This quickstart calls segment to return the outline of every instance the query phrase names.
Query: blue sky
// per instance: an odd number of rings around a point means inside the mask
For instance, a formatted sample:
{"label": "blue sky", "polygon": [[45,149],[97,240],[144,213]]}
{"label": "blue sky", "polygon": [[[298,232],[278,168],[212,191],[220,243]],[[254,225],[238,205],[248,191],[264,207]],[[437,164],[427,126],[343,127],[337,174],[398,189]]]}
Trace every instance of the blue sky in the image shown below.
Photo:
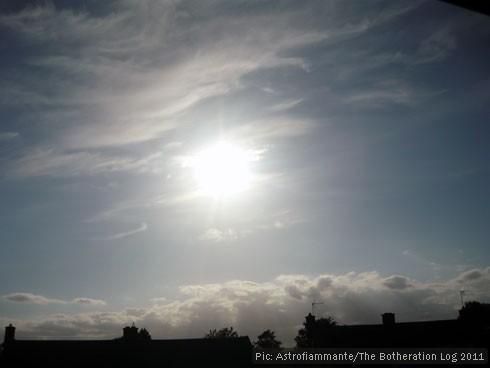
{"label": "blue sky", "polygon": [[[269,328],[290,345],[314,299],[326,303],[317,307],[317,316],[331,315],[342,324],[380,322],[380,314],[391,310],[401,321],[456,318],[461,288],[468,290],[466,298],[489,303],[490,175],[490,71],[490,20],[486,16],[437,1],[317,1],[295,2],[189,1],[17,2],[0,5],[0,119],[0,252],[0,322],[16,324],[19,338],[113,338],[129,322],[148,329],[154,338],[200,337],[210,329],[231,326],[252,338]],[[224,141],[244,154],[250,179],[243,188],[227,195],[206,195],[196,177],[196,156]]]}

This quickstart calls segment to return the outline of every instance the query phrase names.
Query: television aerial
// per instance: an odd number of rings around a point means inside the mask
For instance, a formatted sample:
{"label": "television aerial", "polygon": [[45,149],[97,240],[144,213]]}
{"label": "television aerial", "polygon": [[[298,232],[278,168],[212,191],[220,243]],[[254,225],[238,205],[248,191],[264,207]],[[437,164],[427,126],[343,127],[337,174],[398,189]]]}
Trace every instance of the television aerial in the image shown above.
{"label": "television aerial", "polygon": [[315,316],[315,306],[318,305],[322,305],[325,303],[321,302],[316,302],[315,298],[311,304],[312,306],[312,315]]}
{"label": "television aerial", "polygon": [[460,295],[462,308],[464,307],[464,297],[465,293],[466,293],[470,290],[465,290],[463,287],[460,291]]}

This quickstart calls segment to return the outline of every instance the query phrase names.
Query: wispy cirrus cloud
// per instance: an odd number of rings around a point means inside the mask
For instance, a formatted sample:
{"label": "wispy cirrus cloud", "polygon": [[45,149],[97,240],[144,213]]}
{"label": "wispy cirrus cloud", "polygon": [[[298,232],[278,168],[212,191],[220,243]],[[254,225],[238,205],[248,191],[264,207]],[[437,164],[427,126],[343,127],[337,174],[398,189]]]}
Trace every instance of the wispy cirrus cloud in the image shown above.
{"label": "wispy cirrus cloud", "polygon": [[273,139],[290,138],[305,135],[313,132],[319,125],[311,119],[306,118],[302,119],[295,118],[288,116],[274,116],[256,120],[231,130],[230,135],[233,137],[241,138],[243,140],[259,142],[264,141],[269,141]]}
{"label": "wispy cirrus cloud", "polygon": [[123,238],[134,235],[140,232],[146,231],[148,228],[147,224],[143,222],[138,228],[133,229],[126,231],[114,234],[107,237],[107,239],[114,240],[122,239]]}
{"label": "wispy cirrus cloud", "polygon": [[17,132],[0,132],[0,141],[6,141],[11,140],[19,136],[19,133]]}
{"label": "wispy cirrus cloud", "polygon": [[302,223],[307,222],[307,220],[291,210],[281,210],[266,219],[266,222],[258,225],[254,224],[249,224],[249,226],[245,226],[242,224],[238,227],[209,227],[198,236],[198,240],[205,242],[219,243],[223,243],[227,244],[247,237],[253,234],[270,230],[281,230]]}
{"label": "wispy cirrus cloud", "polygon": [[[182,20],[177,5],[148,3],[145,7],[133,6],[122,6],[118,13],[95,18],[87,13],[59,9],[51,5],[27,8],[16,14],[2,16],[0,22],[25,38],[40,45],[50,41],[53,47],[28,62],[34,67],[72,75],[85,82],[57,88],[65,81],[55,80],[53,89],[47,92],[41,80],[17,80],[16,87],[21,91],[25,84],[37,86],[24,90],[38,91],[39,95],[50,96],[49,104],[63,106],[67,109],[76,106],[80,115],[88,116],[86,120],[65,129],[63,142],[71,148],[94,147],[124,144],[149,140],[177,127],[176,118],[194,105],[207,98],[228,93],[240,87],[240,78],[252,71],[263,68],[290,66],[304,68],[304,61],[296,57],[280,55],[281,50],[305,45],[320,41],[326,37],[324,33],[312,30],[298,30],[287,27],[282,18],[271,24],[261,15],[249,15],[246,20],[234,18],[204,18],[186,29],[178,26]],[[67,53],[63,45],[75,43],[79,46]],[[187,41],[190,35],[198,36],[198,44],[191,44]],[[150,65],[147,61],[149,56],[153,59],[161,59],[163,63]],[[148,21],[147,14],[159,14],[157,22]],[[249,35],[246,40],[239,37],[245,26]],[[58,53],[56,46],[64,49],[65,53]],[[23,94],[21,103],[26,103],[27,95]],[[143,21],[146,27],[139,28]],[[131,63],[126,61],[131,54]],[[233,32],[223,32],[233,28]],[[56,94],[62,89],[64,94]],[[89,113],[88,108],[96,114]]]}
{"label": "wispy cirrus cloud", "polygon": [[426,38],[422,40],[417,51],[413,63],[429,63],[443,61],[451,52],[455,50],[457,45],[455,37],[452,34],[447,28],[442,28],[432,33]]}
{"label": "wispy cirrus cloud", "polygon": [[[294,50],[317,45],[338,45],[340,41],[354,40],[418,7],[422,2],[407,4],[385,4],[380,11],[360,4],[364,11],[352,13],[334,3],[311,5],[325,16],[325,21],[320,24],[305,22],[312,14],[301,7],[290,4],[278,12],[251,6],[238,17],[225,6],[214,4],[217,8],[211,13],[192,3],[158,3],[144,1],[140,4],[120,3],[116,11],[93,14],[85,9],[71,9],[51,4],[24,7],[20,12],[0,15],[0,23],[33,52],[24,61],[32,72],[8,75],[0,84],[0,101],[7,105],[30,106],[30,117],[36,125],[49,124],[51,134],[41,135],[35,145],[22,149],[7,166],[6,175],[15,177],[46,176],[63,177],[121,171],[151,171],[161,163],[156,158],[169,148],[165,144],[144,153],[137,148],[130,155],[116,150],[126,145],[139,145],[167,137],[196,124],[188,115],[197,114],[204,104],[216,97],[233,96],[252,86],[248,81],[250,76],[266,71],[294,70],[298,74],[307,74],[319,66],[312,63],[313,54],[302,54]],[[373,70],[416,63],[427,63],[442,60],[457,46],[450,29],[446,27],[425,37],[412,55],[399,50],[374,52],[369,48],[357,50],[352,58],[352,48],[334,47],[328,54],[328,61],[316,60],[316,64],[331,65],[332,80],[341,80],[343,75],[346,81],[380,79],[377,75],[366,75]],[[257,86],[263,90],[276,91],[274,99],[264,101],[260,108],[266,115],[243,120],[230,129],[230,134],[253,140],[271,140],[309,134],[320,125],[313,118],[285,116],[288,110],[307,104],[309,96],[292,89],[288,93],[265,83]],[[334,103],[340,101],[350,105],[379,106],[388,103],[411,105],[423,94],[405,81],[395,86],[365,84],[357,87],[354,93],[345,93],[341,87],[327,97]],[[45,75],[55,76],[46,81]]]}
{"label": "wispy cirrus cloud", "polygon": [[203,241],[208,241],[220,243],[225,242],[231,242],[236,240],[241,237],[240,233],[235,230],[231,228],[224,229],[210,228],[200,235],[199,239]]}
{"label": "wispy cirrus cloud", "polygon": [[[306,27],[300,19],[310,16],[300,8],[288,5],[282,12],[267,15],[260,9],[252,6],[239,17],[224,15],[230,10],[225,7],[209,14],[195,4],[142,2],[142,4],[120,3],[117,12],[101,13],[96,16],[83,9],[73,10],[49,4],[27,7],[16,13],[1,15],[0,23],[34,51],[25,61],[33,72],[26,75],[8,76],[1,84],[0,101],[9,105],[31,106],[32,118],[38,124],[49,124],[52,134],[40,137],[37,144],[22,152],[8,168],[10,174],[20,177],[45,175],[58,177],[126,170],[131,171],[146,170],[151,164],[146,158],[161,154],[161,150],[128,156],[123,154],[107,155],[106,148],[116,149],[129,144],[139,144],[162,138],[191,124],[185,117],[211,98],[238,93],[248,86],[244,81],[250,75],[259,71],[290,68],[306,74],[311,68],[309,59],[293,51],[320,42],[334,43],[339,40],[353,38],[410,10],[413,6],[386,7],[381,14],[373,12],[360,19],[344,13],[346,22],[341,24],[335,16],[322,26]],[[260,138],[270,139],[306,134],[312,131],[314,124],[310,119],[296,119],[280,116],[269,116],[254,123],[247,123],[237,132],[251,135],[249,139]],[[277,115],[299,104],[304,100],[285,96],[272,104],[270,111]],[[338,10],[334,3],[320,6],[322,11],[329,7]],[[44,75],[57,75],[51,78],[47,84]],[[195,18],[196,7],[201,15]]]}
{"label": "wispy cirrus cloud", "polygon": [[290,100],[284,101],[274,105],[269,108],[272,111],[283,111],[291,109],[300,104],[303,100],[303,98],[298,98],[300,99]]}
{"label": "wispy cirrus cloud", "polygon": [[151,170],[152,163],[160,159],[161,154],[157,152],[143,157],[134,157],[118,155],[108,155],[101,153],[83,151],[73,152],[64,152],[52,147],[38,147],[29,151],[8,164],[10,175],[19,178],[42,176],[64,177],[68,177],[84,175],[93,175],[105,172],[140,171],[144,171]]}
{"label": "wispy cirrus cloud", "polygon": [[[161,137],[186,125],[185,115],[208,98],[235,93],[242,88],[241,79],[249,73],[266,68],[290,67],[304,69],[306,61],[299,57],[286,55],[283,51],[321,41],[327,36],[323,31],[290,28],[283,16],[267,19],[258,13],[241,18],[231,17],[203,18],[189,27],[180,27],[177,23],[189,9],[182,12],[176,4],[149,2],[145,6],[123,4],[117,13],[104,14],[94,17],[81,9],[77,11],[60,8],[51,4],[28,7],[17,13],[0,16],[0,23],[11,30],[21,43],[30,43],[33,55],[24,61],[37,73],[4,80],[0,100],[5,104],[19,104],[31,106],[38,124],[49,122],[51,128],[50,133],[15,157],[9,166],[9,173],[17,177],[90,175],[104,172],[123,171],[138,171],[145,167],[160,151],[136,155],[132,157],[122,154],[107,154],[102,148],[142,143]],[[54,78],[47,84],[40,74],[54,72],[61,78]],[[282,125],[269,129],[270,134],[292,130]],[[248,35],[245,40],[241,36],[245,28]],[[189,41],[196,36],[196,43]],[[160,60],[150,64],[148,60]],[[148,14],[159,16],[148,18]]]}

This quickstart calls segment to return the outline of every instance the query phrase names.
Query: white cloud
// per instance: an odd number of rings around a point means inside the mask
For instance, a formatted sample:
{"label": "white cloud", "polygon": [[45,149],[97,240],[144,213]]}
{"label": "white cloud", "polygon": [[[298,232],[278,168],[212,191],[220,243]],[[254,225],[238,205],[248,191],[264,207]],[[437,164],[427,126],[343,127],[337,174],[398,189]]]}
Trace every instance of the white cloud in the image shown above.
{"label": "white cloud", "polygon": [[45,296],[28,293],[12,293],[4,296],[3,295],[3,299],[9,302],[19,303],[36,304],[74,304],[83,305],[100,306],[104,306],[108,304],[102,300],[82,297],[77,297],[71,301],[67,301],[58,299],[53,299],[45,297]]}
{"label": "white cloud", "polygon": [[14,293],[3,296],[3,298],[8,301],[11,302],[29,303],[34,304],[64,304],[67,302],[60,300],[47,298],[43,296],[29,293]]}
{"label": "white cloud", "polygon": [[74,315],[62,314],[57,314],[41,320],[29,320],[25,321],[19,320],[13,320],[12,323],[17,327],[16,338],[21,339],[111,339],[122,335],[122,327],[132,324],[131,317],[122,312],[96,312],[92,313],[82,313]]}
{"label": "white cloud", "polygon": [[365,91],[361,91],[350,95],[345,99],[349,103],[359,103],[368,104],[371,106],[382,106],[388,102],[403,104],[409,104],[411,101],[411,93],[407,90],[401,89],[383,88],[378,89],[370,89]]}
{"label": "white cloud", "polygon": [[274,111],[275,112],[288,110],[298,105],[304,100],[303,98],[299,98],[299,99],[292,100],[288,100],[274,105],[269,108],[270,111]]}
{"label": "white cloud", "polygon": [[[332,17],[320,27],[309,27],[301,19],[311,17],[302,7],[284,7],[281,11],[265,14],[258,10],[247,11],[239,16],[225,16],[227,9],[215,3],[209,10],[195,4],[160,2],[121,2],[115,11],[97,16],[82,10],[74,11],[50,4],[26,7],[19,12],[0,16],[0,23],[37,49],[45,50],[25,59],[32,68],[45,72],[55,71],[59,78],[52,78],[48,84],[43,76],[30,75],[7,78],[0,86],[0,102],[32,106],[37,124],[49,123],[53,133],[14,162],[8,169],[16,176],[66,176],[128,170],[151,170],[158,166],[153,164],[160,152],[130,157],[123,155],[108,156],[100,149],[150,141],[191,124],[184,118],[209,98],[232,94],[244,88],[244,78],[254,72],[283,68],[294,68],[307,73],[311,67],[308,59],[295,55],[292,50],[321,42],[333,42],[357,36],[410,10],[418,4],[387,6],[381,12],[370,10],[361,18],[333,4],[319,6],[328,14],[341,14]],[[312,120],[280,116],[267,116],[235,130],[237,136],[252,140],[290,137],[310,133],[316,126]],[[393,91],[364,91],[350,97],[351,101],[382,100],[393,99]],[[268,112],[279,113],[300,104],[304,98],[292,98],[285,96],[284,100],[270,107]],[[434,35],[423,50],[444,44],[445,37]],[[171,142],[161,149],[168,150],[179,147]],[[407,100],[404,93],[394,94],[403,103]],[[200,17],[194,17],[194,11],[199,11]]]}
{"label": "white cloud", "polygon": [[[143,141],[157,137],[169,130],[177,127],[175,117],[206,98],[224,94],[239,87],[239,81],[245,74],[258,69],[282,66],[292,66],[305,68],[305,61],[296,57],[280,55],[282,50],[318,42],[326,37],[325,33],[290,27],[280,15],[270,19],[261,15],[249,16],[244,18],[226,17],[201,18],[190,27],[179,27],[180,19],[175,5],[167,3],[161,4],[148,3],[142,8],[135,4],[121,5],[119,12],[99,17],[91,17],[88,13],[60,10],[53,6],[31,7],[13,15],[6,15],[0,18],[1,23],[22,34],[29,39],[41,43],[48,42],[63,49],[64,53],[53,52],[29,61],[35,66],[83,77],[86,83],[74,84],[61,96],[57,96],[59,103],[69,104],[70,100],[78,106],[96,111],[96,116],[70,129],[64,140],[71,148],[94,147]],[[188,44],[187,39],[196,37],[197,47]],[[78,45],[66,54],[67,44]],[[154,65],[148,63],[148,59],[161,61]],[[242,37],[244,29],[247,33],[247,38]]]}
{"label": "white cloud", "polygon": [[288,116],[274,116],[261,119],[242,125],[229,133],[234,137],[244,139],[254,142],[266,140],[282,138],[287,138],[309,134],[318,126],[313,120],[307,119],[299,119]]}
{"label": "white cloud", "polygon": [[127,231],[114,234],[107,237],[108,239],[115,240],[124,238],[135,234],[140,232],[145,231],[149,228],[148,227],[146,223],[141,223],[141,225],[137,228]]}
{"label": "white cloud", "polygon": [[234,241],[239,239],[240,235],[235,229],[229,228],[221,230],[216,228],[209,228],[199,237],[201,240],[206,241],[217,242],[217,243]]}
{"label": "white cloud", "polygon": [[182,147],[183,143],[182,142],[174,141],[175,142],[170,142],[164,145],[163,150],[166,151],[175,150],[181,147]]}
{"label": "white cloud", "polygon": [[417,51],[415,62],[418,63],[424,63],[437,62],[443,60],[451,52],[456,48],[456,41],[454,37],[448,29],[443,28],[438,30],[433,33],[428,37],[421,42],[418,50]]}
{"label": "white cloud", "polygon": [[165,297],[159,297],[155,298],[152,298],[150,301],[157,304],[163,304],[169,302],[169,299]]}
{"label": "white cloud", "polygon": [[[258,232],[270,230],[281,230],[287,228],[296,224],[305,222],[306,220],[290,210],[283,210],[275,213],[271,216],[266,217],[268,221],[273,220],[271,222],[267,222],[261,225],[250,225],[249,227],[238,229],[240,230],[229,227],[223,228],[217,228],[213,227],[206,229],[203,233],[199,235],[198,239],[204,242],[224,243],[228,243],[239,240]],[[261,220],[256,218],[255,218],[255,220]]]}
{"label": "white cloud", "polygon": [[[54,176],[66,176],[128,170],[145,170],[155,158],[152,154],[138,157],[112,156],[102,153],[101,148],[144,142],[160,137],[185,125],[185,115],[206,99],[239,91],[243,86],[240,80],[250,72],[279,67],[290,67],[308,70],[308,61],[289,54],[285,51],[318,42],[332,36],[323,31],[290,26],[290,14],[276,14],[271,18],[259,13],[238,17],[202,16],[189,26],[181,26],[187,17],[179,8],[179,4],[149,2],[142,6],[135,3],[121,3],[117,12],[94,17],[89,12],[64,10],[51,4],[27,7],[18,13],[0,16],[0,23],[38,47],[49,43],[49,48],[26,59],[33,68],[46,71],[55,71],[60,77],[47,82],[35,75],[4,80],[0,100],[31,106],[38,124],[49,122],[52,135],[20,157],[9,167],[11,174],[22,177],[45,175]],[[248,128],[260,136],[287,136],[302,134],[310,129],[311,123],[281,118]],[[275,108],[283,110],[291,107],[301,100],[296,100]],[[176,148],[176,143],[170,143],[164,149]]]}
{"label": "white cloud", "polygon": [[108,156],[97,153],[80,151],[78,152],[64,152],[56,150],[53,148],[43,148],[39,147],[25,153],[19,158],[15,160],[9,165],[11,174],[17,177],[47,176],[66,177],[84,175],[91,175],[106,172],[113,172],[134,170],[147,171],[151,165],[152,162],[159,159],[160,154],[156,153],[143,157]]}
{"label": "white cloud", "polygon": [[78,297],[80,298],[76,298],[71,302],[74,304],[88,305],[97,306],[104,306],[108,304],[105,301],[97,299],[86,298]]}
{"label": "white cloud", "polygon": [[299,224],[307,222],[306,218],[305,218],[291,210],[287,209],[283,210],[277,212],[270,216],[273,220],[272,222],[263,224],[258,227],[263,230],[272,229],[278,229],[276,230],[282,229],[293,226]]}
{"label": "white cloud", "polygon": [[317,316],[333,316],[340,324],[381,323],[380,314],[388,311],[396,314],[397,321],[410,321],[453,318],[457,318],[457,310],[460,306],[459,291],[462,283],[472,289],[480,302],[490,302],[490,294],[487,287],[490,281],[490,268],[471,270],[445,282],[433,283],[423,283],[398,275],[383,277],[376,272],[350,273],[335,275],[321,275],[314,277],[303,275],[281,275],[271,281],[259,282],[236,280],[221,283],[184,285],[180,289],[181,297],[177,299],[158,297],[152,300],[153,304],[147,307],[132,307],[118,311],[85,313],[74,315],[55,315],[43,320],[28,321],[1,319],[6,323],[16,323],[20,336],[35,338],[113,338],[121,335],[121,329],[134,321],[137,326],[147,328],[154,338],[179,338],[202,337],[209,329],[232,326],[241,334],[249,336],[252,340],[265,329],[276,331],[278,338],[292,346],[294,337],[311,308],[312,299],[325,303],[316,307]]}
{"label": "white cloud", "polygon": [[19,136],[19,133],[15,132],[0,132],[0,141],[4,141],[11,140]]}

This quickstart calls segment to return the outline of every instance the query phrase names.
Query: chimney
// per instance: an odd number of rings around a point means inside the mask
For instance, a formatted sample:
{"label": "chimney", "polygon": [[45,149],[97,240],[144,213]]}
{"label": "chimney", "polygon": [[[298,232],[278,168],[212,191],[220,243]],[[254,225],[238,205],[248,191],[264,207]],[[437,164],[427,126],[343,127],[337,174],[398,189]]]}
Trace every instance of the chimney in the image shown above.
{"label": "chimney", "polygon": [[382,316],[382,321],[383,325],[387,326],[391,326],[395,325],[395,314],[393,313],[383,313]]}
{"label": "chimney", "polygon": [[137,340],[138,336],[138,328],[133,324],[131,327],[127,326],[123,328],[123,339],[126,340]]}
{"label": "chimney", "polygon": [[308,315],[305,319],[306,321],[305,325],[307,329],[312,327],[315,326],[316,322],[316,318],[310,312]]}
{"label": "chimney", "polygon": [[310,313],[305,317],[306,323],[305,321],[306,336],[310,345],[309,347],[315,347],[317,335],[316,320],[315,316]]}
{"label": "chimney", "polygon": [[15,330],[16,328],[10,324],[8,325],[10,326],[6,326],[5,329],[4,344],[7,344],[13,342],[15,339]]}

